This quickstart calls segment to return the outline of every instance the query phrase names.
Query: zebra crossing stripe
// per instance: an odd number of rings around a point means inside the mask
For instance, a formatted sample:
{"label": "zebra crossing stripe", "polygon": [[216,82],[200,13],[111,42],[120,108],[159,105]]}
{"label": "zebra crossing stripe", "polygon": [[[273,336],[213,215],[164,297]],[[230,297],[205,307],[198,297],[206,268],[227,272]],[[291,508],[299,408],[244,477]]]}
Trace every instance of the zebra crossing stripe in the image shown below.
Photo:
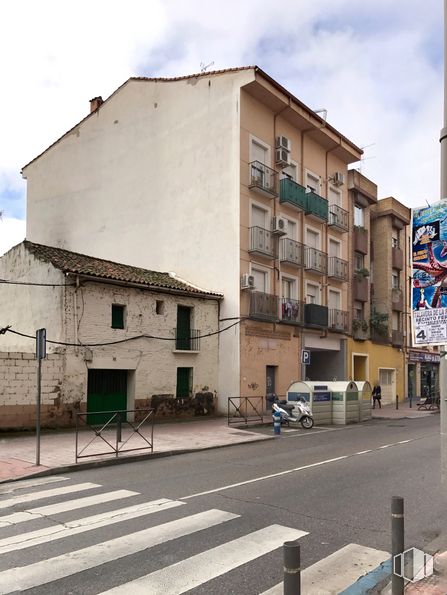
{"label": "zebra crossing stripe", "polygon": [[0,573],[0,595],[4,595],[17,591],[21,591],[42,585],[98,566],[139,552],[151,547],[212,527],[239,517],[239,515],[215,509],[207,511],[166,523],[65,554],[25,566],[12,568]]}
{"label": "zebra crossing stripe", "polygon": [[38,478],[31,480],[23,480],[16,482],[8,483],[4,485],[0,485],[0,494],[6,494],[36,486],[66,481],[70,478],[64,477],[51,476],[49,477],[44,477]]}
{"label": "zebra crossing stripe", "polygon": [[50,542],[100,528],[102,527],[174,508],[185,504],[184,502],[162,499],[118,509],[72,521],[66,522],[34,531],[28,532],[2,539],[0,539],[0,554],[24,549],[45,543]]}
{"label": "zebra crossing stripe", "polygon": [[100,485],[93,483],[82,483],[63,487],[46,490],[19,495],[13,497],[5,500],[0,500],[0,509],[8,508],[20,504],[46,498],[68,494],[100,487]]}
{"label": "zebra crossing stripe", "polygon": [[14,513],[0,517],[0,528],[36,519],[46,515],[53,515],[82,508],[116,500],[138,495],[139,493],[126,490],[117,490],[117,491],[90,496],[73,500],[66,501],[59,503],[35,508],[20,512]]}
{"label": "zebra crossing stripe", "polygon": [[179,595],[199,586],[236,568],[274,550],[283,545],[284,541],[295,540],[308,534],[306,532],[279,525],[272,525],[211,549],[132,581],[106,591],[102,595],[163,595]]}

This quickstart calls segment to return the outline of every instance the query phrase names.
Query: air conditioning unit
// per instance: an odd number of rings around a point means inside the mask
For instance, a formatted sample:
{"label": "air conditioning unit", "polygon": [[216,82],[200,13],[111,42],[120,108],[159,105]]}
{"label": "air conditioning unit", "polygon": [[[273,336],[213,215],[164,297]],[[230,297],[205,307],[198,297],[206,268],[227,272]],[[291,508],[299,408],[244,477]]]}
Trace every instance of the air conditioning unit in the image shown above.
{"label": "air conditioning unit", "polygon": [[275,154],[276,157],[275,160],[276,165],[283,168],[283,167],[287,167],[290,163],[290,155],[288,151],[286,149],[282,148],[277,148]]}
{"label": "air conditioning unit", "polygon": [[290,152],[291,148],[291,142],[287,137],[283,136],[279,136],[277,137],[276,138],[276,148],[279,149],[283,149],[289,152]]}
{"label": "air conditioning unit", "polygon": [[255,285],[255,283],[254,276],[249,274],[243,274],[241,278],[241,289],[254,289]]}
{"label": "air conditioning unit", "polygon": [[341,172],[335,172],[333,178],[333,183],[338,186],[340,186],[344,184],[345,182],[345,177],[343,173]]}
{"label": "air conditioning unit", "polygon": [[282,217],[273,217],[272,222],[272,227],[271,229],[273,234],[280,235],[285,235],[287,234],[288,222],[286,218]]}

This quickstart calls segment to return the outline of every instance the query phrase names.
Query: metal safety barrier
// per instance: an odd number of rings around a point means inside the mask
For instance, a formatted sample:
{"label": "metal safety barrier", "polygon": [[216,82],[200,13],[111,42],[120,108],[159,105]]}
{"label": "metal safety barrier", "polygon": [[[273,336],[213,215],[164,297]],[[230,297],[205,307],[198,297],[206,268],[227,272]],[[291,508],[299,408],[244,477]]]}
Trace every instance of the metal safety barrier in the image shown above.
{"label": "metal safety barrier", "polygon": [[263,423],[264,397],[262,396],[252,396],[250,397],[242,397],[228,398],[228,425],[239,425],[242,423],[246,425],[250,423]]}
{"label": "metal safety barrier", "polygon": [[[132,410],[110,411],[76,413],[76,428],[75,459],[76,463],[82,458],[103,456],[113,454],[117,457],[122,453],[127,453],[132,451],[149,450],[153,453],[153,430],[155,413],[155,409],[136,409]],[[95,441],[103,446],[107,444],[107,450],[100,452],[91,452],[91,446]],[[84,445],[80,446],[80,435],[91,435],[87,430],[93,432],[94,436]],[[89,415],[91,420],[95,420],[92,416],[109,416],[106,421],[96,424],[92,421],[89,422]],[[136,417],[143,417],[137,421],[128,421],[128,414],[132,414]],[[139,439],[141,445],[135,446],[135,440]],[[127,444],[133,439],[132,448]]]}

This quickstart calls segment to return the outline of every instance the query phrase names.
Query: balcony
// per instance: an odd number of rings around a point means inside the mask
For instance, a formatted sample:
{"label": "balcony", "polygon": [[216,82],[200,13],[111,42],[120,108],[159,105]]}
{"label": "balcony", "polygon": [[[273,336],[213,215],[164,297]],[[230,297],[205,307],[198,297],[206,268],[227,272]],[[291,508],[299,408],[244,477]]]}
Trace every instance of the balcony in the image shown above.
{"label": "balcony", "polygon": [[369,338],[368,325],[367,321],[364,319],[355,318],[352,322],[352,336],[354,340],[364,341]]}
{"label": "balcony", "polygon": [[305,255],[305,270],[322,275],[327,275],[327,254],[317,249],[309,247],[305,247],[304,251]]}
{"label": "balcony", "polygon": [[304,325],[304,302],[286,298],[281,299],[281,307],[280,322],[287,324],[298,325]]}
{"label": "balcony", "polygon": [[328,212],[329,212],[328,201],[324,198],[317,194],[312,191],[306,194],[307,198],[306,215],[312,216],[323,221],[327,222],[329,217]]}
{"label": "balcony", "polygon": [[313,216],[324,221],[328,221],[328,213],[329,209],[327,200],[315,193],[307,190],[302,186],[288,178],[285,178],[280,181],[280,203],[287,203],[306,213],[306,215]]}
{"label": "balcony", "polygon": [[190,329],[188,333],[183,332],[179,329],[174,329],[175,337],[175,350],[178,351],[192,352],[196,352],[200,351],[200,331],[198,330]]}
{"label": "balcony", "polygon": [[392,345],[398,347],[402,347],[404,343],[404,338],[403,333],[402,331],[393,329],[392,332]]}
{"label": "balcony", "polygon": [[345,232],[349,231],[349,212],[337,205],[334,204],[329,207],[329,216],[328,225],[334,227],[340,231]]}
{"label": "balcony", "polygon": [[329,309],[329,322],[328,326],[331,331],[347,333],[349,329],[349,316],[347,311],[343,311],[338,309]]}
{"label": "balcony", "polygon": [[342,281],[347,281],[349,272],[349,264],[348,262],[337,257],[329,257],[328,262],[328,277]]}
{"label": "balcony", "polygon": [[275,257],[274,256],[274,239],[272,234],[270,231],[260,227],[255,226],[249,229],[250,235],[249,249],[249,253],[254,253],[271,258]]}
{"label": "balcony", "polygon": [[278,181],[277,177],[278,175],[276,171],[258,161],[254,161],[249,164],[249,188],[271,198],[278,196]]}
{"label": "balcony", "polygon": [[403,270],[403,250],[398,247],[393,246],[392,249],[392,268],[399,270]]}
{"label": "balcony", "polygon": [[392,288],[391,297],[392,306],[392,310],[396,311],[403,312],[403,291],[399,288]]}
{"label": "balcony", "polygon": [[256,291],[252,291],[250,297],[250,307],[249,314],[250,318],[263,321],[272,322],[276,322],[278,319],[278,297],[274,295]]}
{"label": "balcony", "polygon": [[288,178],[285,178],[280,181],[280,203],[287,203],[293,206],[302,211],[307,211],[307,196],[305,188],[292,180]]}
{"label": "balcony", "polygon": [[390,343],[390,339],[388,329],[388,327],[384,327],[382,331],[382,329],[378,330],[374,328],[371,328],[370,337],[373,342],[381,344],[388,344]]}
{"label": "balcony", "polygon": [[364,227],[354,226],[354,232],[353,237],[354,243],[354,250],[363,254],[368,254],[368,232]]}
{"label": "balcony", "polygon": [[305,304],[304,309],[304,317],[305,325],[309,327],[320,327],[327,328],[328,324],[328,307],[317,304]]}
{"label": "balcony", "polygon": [[289,238],[282,238],[280,241],[280,261],[300,267],[303,267],[305,263],[304,258],[304,245]]}
{"label": "balcony", "polygon": [[359,277],[353,277],[353,299],[358,301],[365,302],[369,301],[369,283],[366,277],[357,278]]}

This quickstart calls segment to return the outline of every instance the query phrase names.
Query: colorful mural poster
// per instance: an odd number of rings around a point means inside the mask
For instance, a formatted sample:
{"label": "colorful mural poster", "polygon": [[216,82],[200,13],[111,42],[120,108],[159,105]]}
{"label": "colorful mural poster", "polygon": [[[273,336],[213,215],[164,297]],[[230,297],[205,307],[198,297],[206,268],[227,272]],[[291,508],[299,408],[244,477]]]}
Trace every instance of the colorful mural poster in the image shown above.
{"label": "colorful mural poster", "polygon": [[413,346],[447,344],[447,201],[440,201],[432,205],[412,210],[412,314]]}

